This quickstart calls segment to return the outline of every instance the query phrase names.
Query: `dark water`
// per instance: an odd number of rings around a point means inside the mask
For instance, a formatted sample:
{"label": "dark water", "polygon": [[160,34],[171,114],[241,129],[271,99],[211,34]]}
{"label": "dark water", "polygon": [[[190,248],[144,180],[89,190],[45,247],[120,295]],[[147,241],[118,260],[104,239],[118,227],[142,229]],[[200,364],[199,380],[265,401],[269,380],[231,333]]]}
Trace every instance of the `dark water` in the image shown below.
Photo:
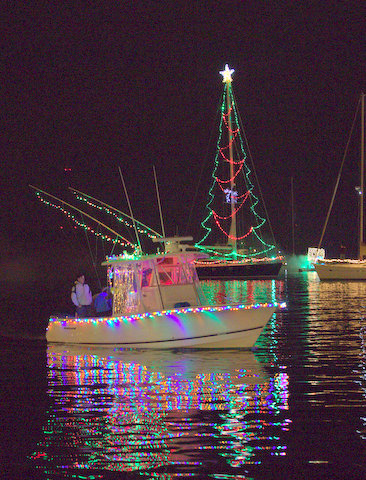
{"label": "dark water", "polygon": [[[300,273],[280,281],[222,282],[205,282],[204,286],[212,302],[223,302],[227,296],[233,300],[262,301],[277,299],[287,301],[288,308],[273,317],[258,342],[256,351],[123,351],[102,349],[49,347],[40,340],[2,340],[0,355],[1,392],[0,459],[3,478],[20,479],[102,479],[125,478],[169,479],[180,478],[215,479],[366,479],[366,322],[361,319],[360,311],[366,303],[366,282],[346,282],[320,283],[315,273]],[[35,302],[16,332],[27,339],[34,333],[38,335],[45,324]],[[7,327],[23,311],[21,307],[4,318],[3,327]]]}

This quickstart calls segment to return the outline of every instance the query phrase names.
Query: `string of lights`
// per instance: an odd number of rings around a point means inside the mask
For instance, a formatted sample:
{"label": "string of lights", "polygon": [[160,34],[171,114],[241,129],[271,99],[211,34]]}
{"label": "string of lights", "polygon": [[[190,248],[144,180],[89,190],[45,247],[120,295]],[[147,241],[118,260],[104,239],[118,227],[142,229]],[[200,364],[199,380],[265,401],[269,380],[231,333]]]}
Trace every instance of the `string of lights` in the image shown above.
{"label": "string of lights", "polygon": [[[163,316],[178,315],[185,315],[191,313],[196,313],[207,312],[211,313],[215,312],[245,310],[256,309],[264,307],[286,308],[286,303],[269,302],[271,303],[262,303],[247,305],[242,304],[236,305],[203,306],[197,307],[184,307],[177,309],[165,310],[153,312],[147,312],[139,314],[123,315],[108,317],[73,318],[68,320],[76,323],[89,324],[106,323],[112,326],[117,325],[121,322],[134,322],[142,320],[146,318],[151,318]],[[66,319],[60,319],[57,317],[51,317],[49,321],[55,323],[65,323]]]}
{"label": "string of lights", "polygon": [[52,207],[61,212],[79,227],[99,238],[105,241],[120,245],[121,246],[134,249],[132,251],[138,251],[138,246],[132,243],[120,235],[119,234],[114,238],[108,235],[98,231],[84,222],[76,218],[76,216],[62,206],[62,204],[57,204],[52,202],[44,197],[40,191],[36,191],[36,195],[39,200],[46,205]]}
{"label": "string of lights", "polygon": [[[209,190],[206,208],[207,214],[201,224],[203,234],[201,239],[196,243],[196,247],[211,255],[229,258],[233,252],[225,252],[212,246],[216,243],[218,238],[217,233],[232,241],[241,241],[245,239],[248,244],[254,243],[257,247],[249,250],[245,253],[235,252],[235,256],[243,258],[262,256],[275,249],[274,245],[268,243],[262,238],[260,230],[267,221],[257,212],[259,201],[258,197],[253,193],[254,186],[250,178],[251,172],[247,161],[247,157],[241,132],[239,119],[230,81],[224,85],[221,103],[219,130],[212,174],[212,181]],[[247,215],[245,231],[233,233],[230,228],[234,215],[239,220],[239,212],[242,217]],[[226,207],[221,215],[218,209],[225,205],[231,205],[231,210]],[[229,155],[229,151],[235,151],[235,157]],[[211,246],[204,245],[210,241]],[[225,164],[229,168],[224,168]]]}
{"label": "string of lights", "polygon": [[[132,222],[128,220],[128,216],[122,212],[115,210],[115,211],[110,207],[106,205],[98,204],[87,196],[79,193],[75,191],[72,192],[76,195],[77,200],[81,201],[91,207],[104,212],[109,215],[115,218],[118,222],[122,223],[125,227],[133,229],[135,228]],[[143,227],[141,222],[135,220],[135,224],[137,229],[139,233],[146,236],[151,239],[159,238],[159,234],[158,234],[148,227],[146,226]]]}

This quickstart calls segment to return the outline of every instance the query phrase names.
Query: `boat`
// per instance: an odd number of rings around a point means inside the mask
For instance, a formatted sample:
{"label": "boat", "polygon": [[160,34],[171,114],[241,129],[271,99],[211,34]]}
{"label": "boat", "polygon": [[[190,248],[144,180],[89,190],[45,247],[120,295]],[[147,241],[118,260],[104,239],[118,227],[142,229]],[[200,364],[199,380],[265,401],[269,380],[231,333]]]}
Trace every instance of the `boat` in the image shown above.
{"label": "boat", "polygon": [[[359,109],[359,105],[361,105],[361,121],[360,176],[360,186],[355,188],[359,195],[358,228],[359,232],[358,251],[358,259],[339,258],[333,259],[318,259],[314,267],[321,281],[328,280],[366,280],[366,245],[364,242],[364,230],[363,221],[364,197],[364,138],[365,94],[362,92],[356,112],[356,116]],[[339,174],[335,189],[333,194],[333,198],[328,211],[327,220],[329,217],[335,195],[338,186],[340,173]],[[322,242],[327,223],[326,219],[319,245],[319,247]],[[342,162],[341,170],[343,165],[345,156]],[[346,255],[340,255],[343,257]]]}
{"label": "boat", "polygon": [[355,260],[349,259],[325,259],[314,265],[314,267],[318,275],[320,280],[366,280],[366,261]]}
{"label": "boat", "polygon": [[196,263],[197,272],[200,279],[218,278],[223,279],[252,279],[277,278],[283,263],[283,258],[276,249],[275,245],[265,239],[263,232],[267,221],[264,214],[267,211],[260,212],[259,198],[254,194],[254,186],[251,180],[251,172],[247,161],[249,157],[245,150],[239,113],[237,109],[232,88],[232,75],[235,71],[226,64],[225,69],[219,73],[223,76],[224,87],[221,102],[217,144],[212,175],[212,181],[206,206],[206,216],[201,224],[202,230],[201,239],[195,244],[195,248],[206,254],[206,258],[198,259]]}
{"label": "boat", "polygon": [[170,348],[252,348],[276,309],[284,307],[284,304],[272,303],[247,305],[241,304],[209,305],[202,291],[194,263],[198,254],[187,250],[188,245],[181,242],[192,241],[193,237],[166,237],[153,239],[164,244],[164,252],[147,255],[140,253],[109,256],[103,263],[107,270],[107,275],[113,295],[113,311],[110,317],[77,318],[71,317],[50,317],[46,334],[47,341],[51,343],[115,346],[123,348],[163,349]]}
{"label": "boat", "polygon": [[305,257],[301,263],[301,265],[298,270],[300,272],[315,272],[314,264],[318,261],[323,260],[325,257],[325,251],[324,249],[320,249],[313,247],[309,247],[307,252],[307,256]]}

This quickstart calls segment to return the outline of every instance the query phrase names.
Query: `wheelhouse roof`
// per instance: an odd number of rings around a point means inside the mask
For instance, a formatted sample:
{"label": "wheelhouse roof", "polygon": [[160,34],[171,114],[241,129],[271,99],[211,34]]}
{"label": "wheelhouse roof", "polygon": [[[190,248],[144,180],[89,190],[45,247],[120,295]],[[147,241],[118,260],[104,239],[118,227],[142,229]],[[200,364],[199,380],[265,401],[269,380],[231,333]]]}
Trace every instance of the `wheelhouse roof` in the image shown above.
{"label": "wheelhouse roof", "polygon": [[192,255],[192,252],[179,252],[177,253],[166,253],[145,255],[135,256],[121,255],[117,256],[109,257],[102,263],[103,266],[108,265],[125,263],[127,264],[136,263],[140,263],[144,261],[156,260],[157,261],[161,259],[174,257],[182,259],[183,256],[189,262],[193,262],[195,259],[195,255]]}
{"label": "wheelhouse roof", "polygon": [[144,254],[138,255],[128,254],[126,253],[119,255],[109,257],[101,264],[104,266],[113,264],[130,263],[138,263],[144,261],[157,260],[169,257],[173,257],[180,258],[185,257],[186,261],[193,262],[196,258],[195,252],[185,250],[189,245],[182,245],[181,241],[191,241],[193,237],[163,237],[161,238],[152,239],[156,243],[164,243],[165,247],[167,251],[160,253],[145,255]]}

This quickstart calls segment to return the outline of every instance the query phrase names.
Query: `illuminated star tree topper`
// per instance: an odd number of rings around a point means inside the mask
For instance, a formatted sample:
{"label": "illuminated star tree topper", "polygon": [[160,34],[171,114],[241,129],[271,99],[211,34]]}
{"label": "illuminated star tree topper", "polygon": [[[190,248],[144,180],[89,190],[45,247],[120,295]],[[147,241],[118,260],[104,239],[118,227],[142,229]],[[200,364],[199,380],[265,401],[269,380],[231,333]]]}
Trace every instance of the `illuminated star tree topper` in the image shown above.
{"label": "illuminated star tree topper", "polygon": [[232,74],[233,74],[235,70],[229,68],[228,64],[226,64],[224,70],[219,72],[223,77],[223,83],[231,83],[232,81]]}

